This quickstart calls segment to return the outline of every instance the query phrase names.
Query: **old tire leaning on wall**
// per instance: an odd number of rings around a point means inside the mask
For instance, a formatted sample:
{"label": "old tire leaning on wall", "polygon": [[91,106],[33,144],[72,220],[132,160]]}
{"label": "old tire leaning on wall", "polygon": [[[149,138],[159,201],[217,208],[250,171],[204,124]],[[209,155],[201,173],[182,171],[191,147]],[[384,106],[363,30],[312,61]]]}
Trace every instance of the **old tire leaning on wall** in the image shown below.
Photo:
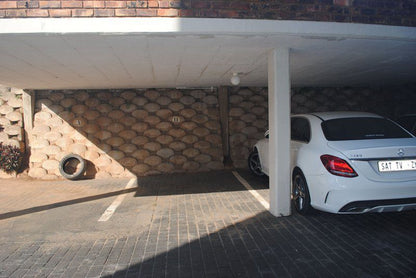
{"label": "old tire leaning on wall", "polygon": [[80,156],[76,154],[69,154],[62,158],[62,159],[59,164],[59,170],[62,176],[67,179],[72,180],[76,180],[80,178],[84,173],[86,169],[86,163],[84,159]]}

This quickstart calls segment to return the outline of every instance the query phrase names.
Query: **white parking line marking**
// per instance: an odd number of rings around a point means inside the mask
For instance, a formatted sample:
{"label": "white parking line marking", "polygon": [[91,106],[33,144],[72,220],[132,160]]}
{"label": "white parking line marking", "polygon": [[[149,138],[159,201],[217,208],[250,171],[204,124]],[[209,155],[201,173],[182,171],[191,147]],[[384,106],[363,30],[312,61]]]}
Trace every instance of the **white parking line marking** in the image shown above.
{"label": "white parking line marking", "polygon": [[257,191],[253,189],[249,183],[235,171],[232,171],[233,174],[242,185],[257,199],[266,210],[269,210],[270,207],[269,202],[266,201]]}
{"label": "white parking line marking", "polygon": [[[104,222],[110,219],[112,215],[113,215],[117,208],[122,202],[128,193],[124,193],[124,194],[119,195],[113,202],[105,211],[99,219],[98,221],[100,222]],[[129,189],[134,187],[137,186],[137,178],[135,177],[129,181],[124,189]]]}

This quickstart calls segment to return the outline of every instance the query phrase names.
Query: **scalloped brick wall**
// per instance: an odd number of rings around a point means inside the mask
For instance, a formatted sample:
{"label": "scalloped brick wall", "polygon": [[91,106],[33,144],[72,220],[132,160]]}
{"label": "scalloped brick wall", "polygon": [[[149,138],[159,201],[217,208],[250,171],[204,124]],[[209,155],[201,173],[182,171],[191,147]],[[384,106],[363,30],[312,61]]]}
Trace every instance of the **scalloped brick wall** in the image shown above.
{"label": "scalloped brick wall", "polygon": [[0,142],[9,145],[15,146],[19,148],[24,152],[24,141],[23,116],[23,106],[22,97],[23,91],[18,89],[0,86]]}
{"label": "scalloped brick wall", "polygon": [[235,167],[240,168],[247,168],[247,159],[252,146],[260,139],[263,138],[264,133],[268,128],[268,93],[267,88],[235,88],[230,92],[229,101],[230,105],[229,114],[230,146],[230,155]]}
{"label": "scalloped brick wall", "polygon": [[[11,145],[19,148],[23,153],[25,150],[25,138],[23,118],[23,106],[22,97],[23,91],[18,89],[6,87],[0,85],[0,142],[6,145]],[[15,177],[15,173],[9,174],[4,172],[0,169],[0,178],[8,178]]]}
{"label": "scalloped brick wall", "polygon": [[[94,173],[96,178],[122,177],[135,174],[140,176],[165,173],[203,171],[223,169],[223,157],[221,140],[217,91],[201,90],[150,89],[146,90],[55,91],[37,91],[33,133],[30,140],[31,151],[29,175],[36,178],[49,179],[61,178],[57,167],[61,158],[71,152],[79,154],[91,162],[89,172]],[[353,110],[374,112],[394,119],[403,114],[416,113],[416,86],[409,86],[382,88],[292,88],[291,113],[303,113],[334,110]],[[231,158],[236,168],[247,168],[246,159],[253,144],[262,137],[268,127],[267,116],[268,111],[267,88],[245,88],[229,87],[229,129]],[[21,132],[0,132],[2,140],[13,140],[14,144],[23,147],[24,138],[21,101],[21,90],[1,88],[2,96],[0,100],[0,120],[3,125],[12,127]]]}
{"label": "scalloped brick wall", "polygon": [[101,91],[48,91],[36,92],[36,109],[31,147],[32,151],[29,175],[36,178],[51,179],[60,177],[58,169],[60,159],[69,153],[76,153],[91,161],[89,172],[95,172],[98,178],[130,176],[132,173],[140,176],[165,173],[180,172],[205,171],[223,168],[217,92],[198,90],[145,90],[105,90]]}

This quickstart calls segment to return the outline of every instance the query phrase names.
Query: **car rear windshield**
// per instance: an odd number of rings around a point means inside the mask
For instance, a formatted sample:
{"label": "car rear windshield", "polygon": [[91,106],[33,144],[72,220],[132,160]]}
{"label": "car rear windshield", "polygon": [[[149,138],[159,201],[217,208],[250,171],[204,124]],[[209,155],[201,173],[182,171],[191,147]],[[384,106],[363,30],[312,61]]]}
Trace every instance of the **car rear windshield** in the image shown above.
{"label": "car rear windshield", "polygon": [[351,140],[379,139],[398,138],[411,138],[411,135],[406,132],[400,127],[391,121],[383,118],[359,117],[354,118],[345,118],[329,120],[322,122],[322,128],[326,139],[330,141]]}

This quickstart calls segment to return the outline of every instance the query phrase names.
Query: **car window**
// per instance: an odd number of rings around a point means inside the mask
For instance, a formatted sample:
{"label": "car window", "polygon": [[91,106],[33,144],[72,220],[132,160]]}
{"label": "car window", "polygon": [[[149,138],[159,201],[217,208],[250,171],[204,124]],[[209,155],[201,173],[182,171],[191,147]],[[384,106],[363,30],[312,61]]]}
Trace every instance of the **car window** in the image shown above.
{"label": "car window", "polygon": [[411,118],[413,117],[403,117],[399,119],[398,118],[397,123],[398,123],[405,128],[409,130],[413,125],[413,123],[415,120]]}
{"label": "car window", "polygon": [[311,137],[311,133],[309,121],[305,118],[299,117],[294,117],[292,118],[291,119],[291,140],[299,141],[308,143],[309,142]]}
{"label": "car window", "polygon": [[399,126],[390,120],[383,118],[359,117],[354,118],[345,118],[329,120],[322,122],[322,129],[327,140],[331,141],[350,140],[380,139],[399,138],[411,138],[411,135],[405,131]]}
{"label": "car window", "polygon": [[416,134],[416,116],[405,116],[398,119],[397,122],[398,123],[403,127],[409,131],[414,134]]}

